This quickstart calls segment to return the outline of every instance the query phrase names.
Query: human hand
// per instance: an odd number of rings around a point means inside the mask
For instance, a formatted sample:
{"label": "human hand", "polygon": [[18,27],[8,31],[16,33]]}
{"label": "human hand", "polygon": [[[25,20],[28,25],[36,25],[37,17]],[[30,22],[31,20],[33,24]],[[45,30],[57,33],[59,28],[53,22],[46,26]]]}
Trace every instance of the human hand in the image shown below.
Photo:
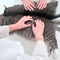
{"label": "human hand", "polygon": [[35,6],[34,2],[31,1],[33,0],[22,0],[24,5],[24,7],[25,9],[30,11],[34,11]]}
{"label": "human hand", "polygon": [[26,20],[27,21],[33,20],[32,17],[28,16],[25,16],[21,18],[17,23],[9,25],[9,27],[10,31],[14,31],[15,30],[20,29],[31,26],[31,24],[25,24]]}
{"label": "human hand", "polygon": [[41,8],[41,10],[45,8],[46,8],[47,4],[47,0],[38,0],[37,3],[37,7],[40,11]]}
{"label": "human hand", "polygon": [[32,17],[28,16],[25,16],[21,18],[15,25],[17,29],[20,29],[31,26],[31,24],[25,24],[26,20],[27,21],[33,20]]}
{"label": "human hand", "polygon": [[33,24],[32,27],[32,29],[36,39],[38,39],[42,40],[43,38],[44,27],[44,23],[40,20],[37,19],[35,22],[36,23],[36,27],[35,28]]}

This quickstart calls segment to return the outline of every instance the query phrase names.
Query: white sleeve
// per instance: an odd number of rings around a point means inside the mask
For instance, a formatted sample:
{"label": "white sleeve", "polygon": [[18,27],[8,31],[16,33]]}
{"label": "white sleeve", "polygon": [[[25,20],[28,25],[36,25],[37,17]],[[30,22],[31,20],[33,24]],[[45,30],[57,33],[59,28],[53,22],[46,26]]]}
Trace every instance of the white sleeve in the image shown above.
{"label": "white sleeve", "polygon": [[9,34],[9,27],[7,26],[0,26],[0,39],[8,36]]}
{"label": "white sleeve", "polygon": [[31,60],[49,60],[47,49],[46,45],[45,45],[44,41],[38,41],[36,44],[35,48],[32,54],[32,58],[35,58],[33,59]]}

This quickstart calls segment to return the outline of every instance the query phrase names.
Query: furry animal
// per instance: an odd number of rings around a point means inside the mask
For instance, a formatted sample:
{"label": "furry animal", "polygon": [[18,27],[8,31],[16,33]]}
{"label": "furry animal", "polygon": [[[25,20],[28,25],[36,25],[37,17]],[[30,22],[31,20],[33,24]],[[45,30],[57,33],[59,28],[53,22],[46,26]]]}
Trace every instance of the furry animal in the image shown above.
{"label": "furry animal", "polygon": [[[54,14],[57,6],[58,2],[52,2],[48,4],[46,9],[41,10],[39,11],[38,9],[34,9],[36,10],[32,12],[26,11],[25,10],[22,4],[21,6],[19,5],[18,5],[8,8],[6,8],[4,13],[1,17],[0,15],[0,21],[1,19],[0,24],[0,25],[4,25],[13,24],[17,22],[20,18],[26,15],[29,15],[33,17],[33,20],[34,25],[36,25],[34,22],[34,20],[39,19],[40,19],[45,23],[44,34],[43,33],[45,43],[46,43],[49,54],[52,54],[50,53],[56,49],[58,49],[57,42],[55,35],[55,31],[53,22],[49,20],[51,20],[51,19],[59,17],[59,15],[57,16]],[[32,40],[34,37],[34,35],[32,31],[32,27],[28,27],[20,30],[14,31],[15,32],[18,34],[23,36],[28,39]],[[31,23],[32,25],[32,22],[26,22],[26,24]]]}
{"label": "furry animal", "polygon": [[[35,8],[34,11],[27,11],[25,10],[23,5],[18,5],[8,8],[5,7],[5,10],[3,15],[5,16],[9,16],[12,15],[10,16],[22,14],[26,15],[30,15],[35,16],[33,15],[37,16],[41,16],[50,20],[51,19],[55,18],[60,17],[60,13],[59,15],[55,15],[56,8],[58,4],[58,2],[57,1],[53,2],[52,2],[46,5],[48,6],[46,8],[42,10],[37,10],[39,9]],[[35,4],[36,4],[36,3],[35,2]]]}

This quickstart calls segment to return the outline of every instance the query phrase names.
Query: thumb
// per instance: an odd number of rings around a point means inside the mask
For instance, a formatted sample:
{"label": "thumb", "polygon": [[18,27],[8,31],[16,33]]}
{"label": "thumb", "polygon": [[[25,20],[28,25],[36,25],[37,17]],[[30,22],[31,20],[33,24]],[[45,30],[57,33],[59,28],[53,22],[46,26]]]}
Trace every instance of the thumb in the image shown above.
{"label": "thumb", "polygon": [[27,27],[31,26],[31,24],[27,24],[27,26],[25,23],[26,28]]}

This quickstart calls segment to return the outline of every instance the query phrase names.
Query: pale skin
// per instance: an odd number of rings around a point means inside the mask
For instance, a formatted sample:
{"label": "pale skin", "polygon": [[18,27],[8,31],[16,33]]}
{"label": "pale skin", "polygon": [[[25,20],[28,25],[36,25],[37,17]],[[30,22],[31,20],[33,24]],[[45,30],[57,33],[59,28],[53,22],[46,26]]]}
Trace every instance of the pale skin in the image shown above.
{"label": "pale skin", "polygon": [[41,8],[41,10],[45,8],[46,8],[47,4],[47,0],[37,0],[37,7],[40,11]]}
{"label": "pale skin", "polygon": [[29,20],[33,20],[32,17],[28,16],[25,16],[21,18],[17,23],[9,25],[10,29],[10,31],[13,31],[19,29],[25,28],[31,26],[31,24],[25,24],[25,22]]}
{"label": "pale skin", "polygon": [[43,36],[44,28],[45,24],[44,26],[44,22],[42,22],[42,21],[37,19],[35,22],[36,23],[36,27],[35,28],[33,24],[32,27],[32,29],[35,36],[35,40],[37,41],[42,40],[44,40]]}
{"label": "pale skin", "polygon": [[[36,41],[43,40],[43,36],[44,28],[44,23],[40,20],[39,22],[38,18],[35,22],[36,23],[36,27],[35,28],[33,24],[32,26],[32,30],[35,36]],[[25,16],[21,18],[18,22],[14,24],[8,25],[10,30],[10,32],[16,30],[24,28],[31,26],[31,24],[25,24],[24,22],[29,20],[33,20],[32,17],[28,16]]]}
{"label": "pale skin", "polygon": [[35,5],[33,1],[31,0],[22,0],[23,2],[24,7],[25,9],[30,11],[34,11]]}
{"label": "pale skin", "polygon": [[45,8],[46,8],[47,4],[47,0],[37,0],[37,4],[36,7],[34,3],[33,0],[22,0],[23,4],[25,9],[30,11],[34,11],[34,7],[35,9],[37,7],[40,11],[41,10]]}

